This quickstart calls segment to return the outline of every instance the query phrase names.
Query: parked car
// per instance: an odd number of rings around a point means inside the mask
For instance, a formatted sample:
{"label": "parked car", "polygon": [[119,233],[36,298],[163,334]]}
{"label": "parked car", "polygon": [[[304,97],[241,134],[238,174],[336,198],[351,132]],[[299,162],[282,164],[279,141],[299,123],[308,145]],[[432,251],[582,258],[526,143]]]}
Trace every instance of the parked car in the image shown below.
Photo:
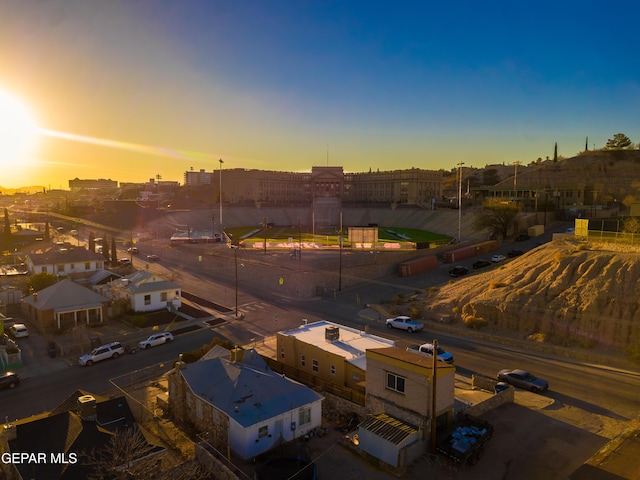
{"label": "parked car", "polygon": [[491,262],[483,259],[481,259],[473,263],[473,267],[474,269],[478,269],[486,267],[491,265]]}
{"label": "parked car", "polygon": [[161,258],[157,255],[153,254],[149,255],[147,255],[146,259],[153,261],[157,261]]}
{"label": "parked car", "polygon": [[133,254],[137,254],[139,253],[139,249],[136,247],[129,247],[127,250],[128,252]]}
{"label": "parked car", "polygon": [[7,372],[0,374],[0,389],[4,389],[7,388],[12,389],[20,383],[20,378],[16,373],[12,372]]}
{"label": "parked car", "polygon": [[112,342],[112,343],[100,346],[94,349],[91,353],[80,356],[79,361],[80,365],[89,366],[96,362],[111,358],[117,358],[126,352],[120,342]]}
{"label": "parked car", "polygon": [[9,329],[9,333],[15,338],[27,337],[29,336],[29,332],[27,328],[24,324],[18,323],[13,324]]}
{"label": "parked car", "polygon": [[[431,356],[433,355],[433,344],[428,343],[421,345],[414,345],[407,348],[407,351],[413,352],[424,355]],[[446,351],[439,346],[437,348],[437,360],[446,363],[450,364],[454,362],[454,358],[452,354]]]}
{"label": "parked car", "polygon": [[145,340],[139,342],[139,349],[146,349],[154,346],[161,345],[166,343],[170,343],[174,339],[173,335],[169,332],[164,332],[160,333],[154,334],[150,336]]}
{"label": "parked car", "polygon": [[506,258],[505,256],[500,254],[497,254],[492,256],[491,261],[493,263],[498,263],[503,261],[507,259]]}
{"label": "parked car", "polygon": [[132,262],[131,261],[129,258],[122,258],[118,260],[118,263],[125,266],[131,265]]}
{"label": "parked car", "polygon": [[394,318],[390,318],[386,320],[386,324],[388,328],[396,328],[405,330],[410,333],[412,333],[423,329],[424,325],[420,322],[414,321],[410,317],[406,316],[399,316]]}
{"label": "parked car", "polygon": [[525,253],[521,250],[517,250],[513,249],[515,250],[510,250],[507,255],[510,258],[512,258],[523,255]]}
{"label": "parked car", "polygon": [[507,368],[498,372],[497,379],[499,380],[521,388],[529,390],[532,392],[541,392],[547,390],[549,386],[548,382],[535,376],[527,371],[519,369],[508,370]]}
{"label": "parked car", "polygon": [[449,271],[449,275],[453,277],[459,277],[467,274],[468,273],[468,269],[462,266],[456,266],[450,270]]}

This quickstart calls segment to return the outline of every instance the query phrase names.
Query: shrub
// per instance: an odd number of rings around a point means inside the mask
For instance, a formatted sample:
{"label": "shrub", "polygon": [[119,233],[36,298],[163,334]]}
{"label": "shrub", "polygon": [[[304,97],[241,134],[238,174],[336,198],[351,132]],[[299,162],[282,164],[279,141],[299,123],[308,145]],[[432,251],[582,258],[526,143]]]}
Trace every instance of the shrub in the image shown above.
{"label": "shrub", "polygon": [[420,318],[422,315],[422,310],[420,307],[414,306],[415,307],[411,307],[409,311],[409,315],[413,318]]}
{"label": "shrub", "polygon": [[464,323],[467,328],[478,330],[486,326],[487,325],[487,321],[483,318],[481,317],[477,317],[469,316],[464,319]]}
{"label": "shrub", "polygon": [[405,301],[405,296],[402,294],[397,294],[390,302],[396,305],[400,305],[404,303]]}
{"label": "shrub", "polygon": [[582,244],[581,244],[576,248],[580,251],[589,250],[591,246],[585,243],[584,243]]}
{"label": "shrub", "polygon": [[507,286],[508,285],[504,282],[502,282],[492,281],[489,286],[490,289],[502,288]]}
{"label": "shrub", "polygon": [[457,306],[456,306],[452,308],[452,313],[457,314],[459,311],[461,309]]}
{"label": "shrub", "polygon": [[629,345],[625,350],[625,355],[632,361],[640,363],[640,344],[636,343],[637,344]]}

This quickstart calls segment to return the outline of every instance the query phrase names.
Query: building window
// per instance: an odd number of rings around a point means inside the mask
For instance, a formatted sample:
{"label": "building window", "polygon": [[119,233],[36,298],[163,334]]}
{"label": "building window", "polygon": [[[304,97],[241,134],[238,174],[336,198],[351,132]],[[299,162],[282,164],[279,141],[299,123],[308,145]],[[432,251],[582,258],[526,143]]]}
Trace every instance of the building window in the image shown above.
{"label": "building window", "polygon": [[318,372],[319,370],[319,366],[318,361],[314,359],[313,361],[312,359],[312,369],[314,372]]}
{"label": "building window", "polygon": [[70,269],[73,270],[75,269],[75,264],[70,264]]}
{"label": "building window", "polygon": [[161,292],[161,301],[166,302],[167,300],[167,292]]}
{"label": "building window", "polygon": [[285,357],[285,352],[284,347],[281,347],[280,350],[280,357],[283,361]]}
{"label": "building window", "polygon": [[90,270],[90,262],[85,262],[84,267],[85,265],[85,270]]}
{"label": "building window", "polygon": [[387,371],[387,388],[394,391],[405,394],[405,378],[397,375]]}
{"label": "building window", "polygon": [[301,367],[305,367],[306,365],[306,360],[304,355],[301,355],[300,359],[300,363]]}
{"label": "building window", "polygon": [[43,273],[47,273],[47,267],[45,266],[46,267],[41,267],[41,272]]}
{"label": "building window", "polygon": [[359,382],[360,380],[360,378],[359,373],[354,371],[353,373],[352,371],[352,380],[355,382]]}
{"label": "building window", "polygon": [[266,425],[259,428],[258,438],[262,438],[267,436],[268,434],[268,426]]}
{"label": "building window", "polygon": [[144,298],[144,304],[146,305],[150,305],[151,303],[151,295],[145,295]]}
{"label": "building window", "polygon": [[58,266],[57,264],[57,272],[59,273],[64,272],[65,269],[63,264],[59,264]]}
{"label": "building window", "polygon": [[330,365],[330,373],[331,375],[335,375],[336,373],[336,366],[334,365]]}
{"label": "building window", "polygon": [[311,409],[309,408],[301,408],[299,411],[299,417],[298,424],[301,426],[305,425],[311,422]]}

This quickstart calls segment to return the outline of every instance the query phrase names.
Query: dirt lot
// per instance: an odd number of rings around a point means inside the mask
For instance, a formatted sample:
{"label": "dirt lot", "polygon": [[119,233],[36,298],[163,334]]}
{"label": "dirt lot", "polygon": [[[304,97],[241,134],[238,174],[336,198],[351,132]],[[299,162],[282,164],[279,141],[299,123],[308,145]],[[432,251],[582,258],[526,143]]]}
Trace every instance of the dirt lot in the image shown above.
{"label": "dirt lot", "polygon": [[[474,466],[456,466],[440,456],[425,456],[414,464],[401,478],[412,480],[424,479],[483,480],[507,479],[512,480],[565,479],[626,426],[626,423],[586,412],[545,396],[517,391],[515,403],[502,406],[482,416],[494,426],[493,438],[486,445],[483,457]],[[342,434],[331,427],[327,436],[320,438],[314,437],[303,447],[317,465],[319,479],[335,478],[346,479],[379,480],[393,478],[392,474],[366,462],[363,458],[340,444]]]}

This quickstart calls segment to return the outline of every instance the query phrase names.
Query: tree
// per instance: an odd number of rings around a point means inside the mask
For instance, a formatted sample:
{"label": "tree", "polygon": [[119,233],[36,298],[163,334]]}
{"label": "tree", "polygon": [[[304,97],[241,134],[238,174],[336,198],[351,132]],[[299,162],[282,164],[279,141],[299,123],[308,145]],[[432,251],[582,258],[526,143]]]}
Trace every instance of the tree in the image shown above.
{"label": "tree", "polygon": [[116,265],[118,261],[117,255],[116,242],[115,235],[113,238],[112,236],[111,247],[111,257],[112,265]]}
{"label": "tree", "polygon": [[481,214],[475,219],[475,227],[479,229],[488,229],[495,233],[501,234],[503,238],[507,237],[510,228],[516,220],[521,209],[516,202],[502,200],[497,198],[488,198],[483,204]]}
{"label": "tree", "polygon": [[616,133],[613,138],[607,140],[606,148],[609,149],[617,150],[626,148],[632,145],[631,140],[625,135],[621,133]]}
{"label": "tree", "polygon": [[557,148],[557,143],[556,141],[554,148],[554,155],[553,162],[556,163],[558,159]]}
{"label": "tree", "polygon": [[94,252],[95,252],[95,235],[93,231],[92,230],[89,234],[88,243],[88,250]]}
{"label": "tree", "polygon": [[4,210],[4,227],[0,241],[0,250],[10,250],[12,245],[12,241],[11,226],[10,222],[7,207]]}
{"label": "tree", "polygon": [[50,229],[49,222],[48,218],[45,222],[45,227],[44,240],[45,242],[49,242],[51,240],[50,233]]}
{"label": "tree", "polygon": [[636,234],[640,233],[640,220],[636,217],[629,217],[624,221],[623,228],[623,232],[628,233]]}
{"label": "tree", "polygon": [[57,280],[55,275],[44,272],[40,272],[42,273],[35,274],[28,278],[25,287],[25,294],[29,294],[35,292],[37,292],[54,284],[55,284]]}
{"label": "tree", "polygon": [[155,464],[158,459],[154,454],[156,447],[148,442],[138,426],[117,431],[102,448],[95,448],[87,452],[82,452],[80,456],[85,463],[92,467],[92,471],[88,476],[90,480],[155,478],[159,467]]}
{"label": "tree", "polygon": [[102,252],[103,256],[106,260],[106,262],[110,262],[110,258],[109,245],[107,237],[105,237],[107,236],[103,237],[102,246]]}

